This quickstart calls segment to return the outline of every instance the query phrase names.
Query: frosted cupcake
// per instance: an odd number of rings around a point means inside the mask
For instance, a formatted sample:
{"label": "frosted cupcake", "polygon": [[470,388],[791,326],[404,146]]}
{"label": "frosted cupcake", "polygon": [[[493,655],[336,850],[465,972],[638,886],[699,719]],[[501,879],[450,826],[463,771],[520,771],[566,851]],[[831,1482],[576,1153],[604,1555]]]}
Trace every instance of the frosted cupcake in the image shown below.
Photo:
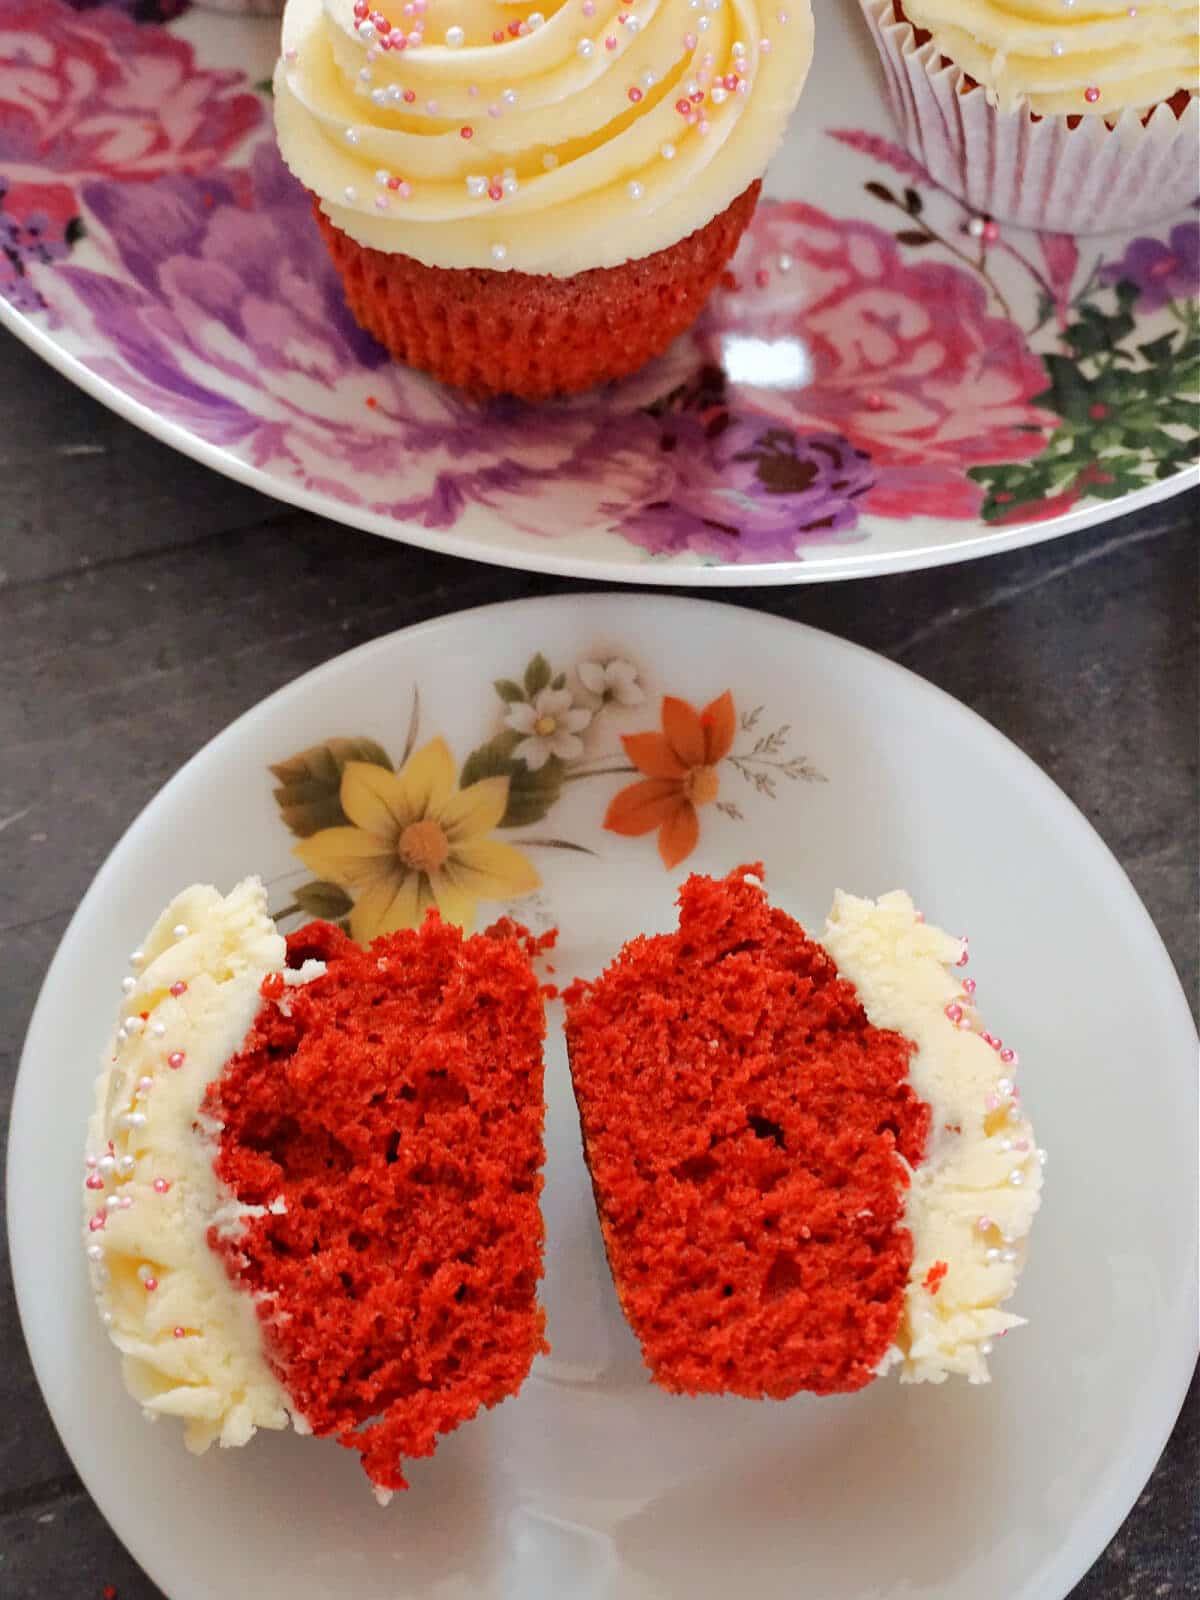
{"label": "frosted cupcake", "polygon": [[1172,214],[1192,203],[1198,192],[1200,45],[1196,0],[1160,0],[1140,5],[1113,0],[930,0],[860,0],[883,64],[892,107],[907,145],[935,179],[981,214],[1044,230],[1087,233],[1129,229]]}
{"label": "frosted cupcake", "polygon": [[635,371],[696,318],[752,216],[762,174],[781,140],[812,59],[812,21],[807,0],[573,0],[545,13],[485,0],[388,0],[386,13],[361,0],[288,0],[275,85],[276,124],[284,161],[315,196],[317,217],[356,318],[399,359],[476,393],[511,393],[530,398],[575,391]]}

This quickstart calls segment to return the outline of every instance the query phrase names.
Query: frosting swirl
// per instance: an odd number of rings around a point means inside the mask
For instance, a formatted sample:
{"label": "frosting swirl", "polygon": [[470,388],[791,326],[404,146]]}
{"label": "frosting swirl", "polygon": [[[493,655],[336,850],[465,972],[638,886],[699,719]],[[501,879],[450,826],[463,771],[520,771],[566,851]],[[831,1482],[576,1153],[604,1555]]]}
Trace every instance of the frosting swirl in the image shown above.
{"label": "frosting swirl", "polygon": [[1037,114],[1115,115],[1127,108],[1146,109],[1166,100],[1182,89],[1195,93],[1200,86],[1200,34],[1195,0],[1155,0],[1149,4],[1130,5],[1127,0],[1091,0],[1076,9],[1073,0],[904,0],[904,14],[914,27],[929,32],[938,50],[984,87],[993,101],[1004,112],[1024,104]]}
{"label": "frosting swirl", "polygon": [[288,0],[274,85],[277,132],[284,160],[337,226],[364,246],[409,255],[429,266],[502,268],[564,276],[653,254],[703,227],[759,177],[779,144],[807,73],[813,47],[809,0],[568,0],[543,14],[503,0],[380,0],[386,11],[366,9],[367,0]]}

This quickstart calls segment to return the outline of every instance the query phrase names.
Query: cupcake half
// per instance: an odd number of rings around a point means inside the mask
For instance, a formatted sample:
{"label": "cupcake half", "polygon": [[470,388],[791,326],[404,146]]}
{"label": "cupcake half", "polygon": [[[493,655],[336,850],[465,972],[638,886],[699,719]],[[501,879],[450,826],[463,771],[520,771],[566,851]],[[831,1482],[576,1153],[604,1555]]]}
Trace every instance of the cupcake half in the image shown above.
{"label": "cupcake half", "polygon": [[655,1382],[672,1391],[730,1393],[756,1398],[856,1391],[895,1365],[908,1381],[986,1380],[993,1341],[1023,1320],[1001,1308],[1015,1287],[1041,1188],[1041,1159],[1014,1080],[1016,1053],[980,1027],[963,941],[925,924],[905,893],[888,894],[876,903],[839,893],[820,943],[766,899],[757,865],[719,881],[693,876],[682,889],[678,931],[628,943],[599,980],[568,995],[567,1039],[586,1156],[617,1294]]}
{"label": "cupcake half", "polygon": [[1191,204],[1200,190],[1196,153],[1200,147],[1200,25],[1195,0],[1160,0],[1132,7],[1126,0],[1017,0],[860,0],[883,65],[890,102],[905,143],[934,179],[983,215],[1042,230],[1081,233],[1127,230],[1171,215]]}
{"label": "cupcake half", "polygon": [[278,139],[285,162],[314,195],[318,218],[356,318],[399,359],[478,394],[510,393],[530,398],[574,392],[636,370],[695,320],[750,219],[764,169],[777,148],[808,71],[813,37],[808,0],[637,0],[570,0],[545,14],[483,0],[433,18],[422,0],[372,10],[366,0],[288,0],[274,91]]}
{"label": "cupcake half", "polygon": [[169,905],[132,961],[118,1027],[98,1081],[85,1158],[83,1237],[99,1314],[122,1359],[126,1385],[149,1417],[179,1416],[189,1449],[244,1445],[261,1426],[327,1435],[358,1452],[379,1498],[405,1486],[402,1460],[432,1454],[437,1437],[517,1391],[545,1340],[536,1289],[542,1270],[542,1004],[526,950],[504,927],[469,939],[432,917],[420,931],[386,935],[364,950],[328,924],[313,924],[284,940],[266,914],[263,887],[250,879],[224,898],[212,888],[191,888]]}

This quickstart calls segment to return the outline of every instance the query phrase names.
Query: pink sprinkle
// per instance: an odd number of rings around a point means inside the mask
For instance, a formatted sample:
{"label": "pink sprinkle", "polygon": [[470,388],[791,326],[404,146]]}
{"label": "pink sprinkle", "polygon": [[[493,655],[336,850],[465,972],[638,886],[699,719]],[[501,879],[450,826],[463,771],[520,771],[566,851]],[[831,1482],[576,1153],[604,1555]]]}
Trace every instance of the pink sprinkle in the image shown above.
{"label": "pink sprinkle", "polygon": [[643,97],[642,90],[636,86],[631,86],[627,93],[628,98],[630,102],[635,104],[641,101]]}
{"label": "pink sprinkle", "polygon": [[85,1158],[85,1166],[90,1169],[96,1167],[98,1158],[92,1154],[88,1154]]}
{"label": "pink sprinkle", "polygon": [[503,198],[503,192],[502,188],[499,184],[493,183],[488,188],[487,192],[490,199],[497,202]]}
{"label": "pink sprinkle", "polygon": [[153,1188],[156,1193],[161,1194],[169,1193],[170,1185],[169,1181],[161,1177],[157,1177],[153,1183]]}
{"label": "pink sprinkle", "polygon": [[473,84],[468,86],[468,95],[472,98],[477,98],[479,94],[479,87]]}
{"label": "pink sprinkle", "polygon": [[998,1109],[999,1101],[995,1095],[988,1095],[985,1100],[985,1107],[988,1112],[993,1112]]}
{"label": "pink sprinkle", "polygon": [[412,186],[407,180],[401,179],[397,186],[397,191],[401,199],[407,199],[411,197],[412,191]]}
{"label": "pink sprinkle", "polygon": [[89,1231],[94,1232],[103,1229],[106,1224],[106,1215],[102,1212],[98,1212],[89,1220]]}
{"label": "pink sprinkle", "polygon": [[487,108],[487,114],[492,118],[499,118],[502,114],[502,108],[498,103],[492,103]]}
{"label": "pink sprinkle", "polygon": [[689,32],[684,35],[683,40],[684,48],[690,51],[696,49],[698,41],[696,35]]}
{"label": "pink sprinkle", "polygon": [[152,1276],[150,1276],[144,1279],[144,1287],[147,1292],[152,1292],[158,1288],[158,1280]]}
{"label": "pink sprinkle", "polygon": [[393,174],[387,178],[386,183],[387,188],[394,191],[398,190],[403,180],[398,176]]}
{"label": "pink sprinkle", "polygon": [[369,8],[365,0],[354,0],[353,13],[356,19],[362,20],[367,16]]}
{"label": "pink sprinkle", "polygon": [[86,1180],[86,1187],[92,1190],[102,1189],[105,1183],[98,1173],[91,1173]]}
{"label": "pink sprinkle", "polygon": [[759,47],[760,53],[769,53],[771,46],[770,38],[763,37],[760,42]]}
{"label": "pink sprinkle", "polygon": [[999,238],[1000,232],[998,224],[995,221],[989,220],[984,223],[982,237],[986,242],[993,243]]}
{"label": "pink sprinkle", "polygon": [[988,1232],[993,1225],[992,1219],[987,1216],[980,1216],[977,1225],[980,1232]]}
{"label": "pink sprinkle", "polygon": [[174,1337],[178,1339],[185,1337],[185,1329],[181,1326],[176,1326],[173,1331]]}
{"label": "pink sprinkle", "polygon": [[951,1003],[945,1007],[945,1014],[951,1022],[958,1023],[963,1017],[963,1011],[961,1006],[956,1003]]}
{"label": "pink sprinkle", "polygon": [[1016,1059],[1014,1051],[1010,1048],[1005,1048],[1000,1051],[1000,1057],[1001,1061],[1007,1064],[1011,1064]]}
{"label": "pink sprinkle", "polygon": [[690,102],[686,99],[682,98],[675,103],[675,110],[682,116],[688,116],[691,112],[691,107]]}
{"label": "pink sprinkle", "polygon": [[872,412],[877,412],[883,410],[885,403],[883,397],[874,391],[866,395],[865,400],[865,404],[868,410]]}
{"label": "pink sprinkle", "polygon": [[694,104],[701,104],[705,97],[703,90],[698,89],[689,94],[690,101]]}
{"label": "pink sprinkle", "polygon": [[187,991],[187,985],[185,981],[180,980],[171,985],[168,992],[174,997],[179,997]]}
{"label": "pink sprinkle", "polygon": [[406,103],[411,104],[415,101],[416,97],[415,91],[411,89],[406,89],[403,93],[403,98]]}
{"label": "pink sprinkle", "polygon": [[592,0],[584,0],[582,7],[582,14],[586,17],[590,17],[594,16],[596,8]]}
{"label": "pink sprinkle", "polygon": [[185,1061],[185,1052],[177,1050],[170,1053],[167,1058],[168,1066],[173,1069],[177,1070],[183,1066]]}
{"label": "pink sprinkle", "polygon": [[468,125],[460,128],[460,137],[467,141],[473,138],[474,131],[472,127]]}
{"label": "pink sprinkle", "polygon": [[960,968],[966,966],[969,960],[969,954],[965,945],[962,953],[955,965]]}
{"label": "pink sprinkle", "polygon": [[492,37],[493,42],[498,44],[503,42],[505,38],[505,32],[501,29],[493,30]]}
{"label": "pink sprinkle", "polygon": [[964,991],[969,997],[975,993],[977,986],[976,980],[972,978],[965,978],[962,984]]}
{"label": "pink sprinkle", "polygon": [[765,269],[759,269],[755,275],[755,282],[761,288],[766,288],[770,280],[770,273]]}
{"label": "pink sprinkle", "polygon": [[616,49],[618,42],[615,36],[610,35],[605,37],[605,48],[611,52]]}
{"label": "pink sprinkle", "polygon": [[1091,104],[1095,104],[1100,98],[1101,90],[1097,87],[1088,87],[1085,91],[1084,95],[1085,101]]}
{"label": "pink sprinkle", "polygon": [[1025,1138],[1014,1142],[1014,1149],[1021,1152],[1027,1152],[1029,1148],[1029,1141]]}

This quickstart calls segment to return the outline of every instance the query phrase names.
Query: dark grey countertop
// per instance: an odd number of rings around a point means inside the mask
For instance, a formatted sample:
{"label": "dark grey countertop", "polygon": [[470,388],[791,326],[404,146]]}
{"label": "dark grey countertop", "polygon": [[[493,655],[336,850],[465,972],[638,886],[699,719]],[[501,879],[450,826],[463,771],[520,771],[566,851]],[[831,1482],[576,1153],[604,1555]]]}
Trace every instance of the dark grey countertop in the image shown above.
{"label": "dark grey countertop", "polygon": [[[0,1111],[5,1127],[22,1038],[44,970],[89,880],[134,816],[182,762],[229,721],[282,684],[361,641],[451,610],[579,585],[477,565],[392,544],[288,509],[211,473],[134,430],[59,378],[9,336],[0,333],[0,743],[0,862],[13,897],[0,917]],[[1147,904],[1195,1006],[1200,965],[1197,948],[1198,496],[1194,494],[1043,546],[962,566],[825,587],[722,591],[718,597],[828,629],[896,659],[966,703],[1011,737],[1071,796],[1107,840]],[[6,1600],[98,1600],[112,1586],[120,1600],[148,1600],[158,1595],[102,1521],[61,1447],[37,1390],[18,1325],[5,1248],[0,1284],[0,1595]],[[1200,1383],[1195,1381],[1169,1447],[1128,1521],[1074,1593],[1073,1600],[1200,1600]],[[156,701],[152,727],[143,714],[148,692]]]}

